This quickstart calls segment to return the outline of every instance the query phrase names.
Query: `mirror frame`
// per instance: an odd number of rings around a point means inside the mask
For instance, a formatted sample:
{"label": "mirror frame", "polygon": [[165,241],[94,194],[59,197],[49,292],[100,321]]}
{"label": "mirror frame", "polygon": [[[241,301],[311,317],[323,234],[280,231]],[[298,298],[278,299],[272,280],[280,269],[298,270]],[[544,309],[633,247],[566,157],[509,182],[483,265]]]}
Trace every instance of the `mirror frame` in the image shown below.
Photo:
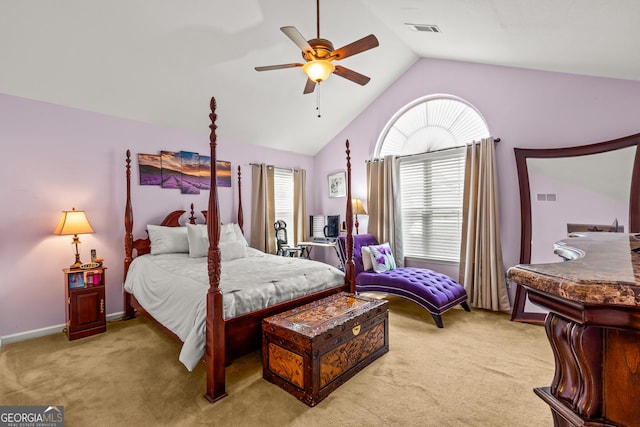
{"label": "mirror frame", "polygon": [[[531,199],[527,159],[532,158],[550,158],[573,157],[602,153],[633,146],[637,146],[633,166],[629,200],[629,225],[628,229],[630,233],[640,231],[640,133],[632,135],[607,141],[586,145],[561,148],[543,149],[536,149],[514,148],[520,193],[521,225],[520,264],[529,264],[531,260],[531,244],[532,232],[531,209]],[[517,284],[511,320],[532,323],[544,323],[546,313],[525,312],[526,291],[521,285]]]}

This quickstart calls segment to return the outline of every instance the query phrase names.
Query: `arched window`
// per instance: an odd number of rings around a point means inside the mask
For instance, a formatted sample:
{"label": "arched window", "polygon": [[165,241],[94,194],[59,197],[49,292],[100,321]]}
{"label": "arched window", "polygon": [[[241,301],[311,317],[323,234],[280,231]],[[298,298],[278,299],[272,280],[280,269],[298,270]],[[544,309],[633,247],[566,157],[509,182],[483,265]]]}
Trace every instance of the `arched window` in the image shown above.
{"label": "arched window", "polygon": [[402,242],[405,257],[434,261],[459,262],[459,257],[462,223],[462,208],[466,145],[473,141],[488,137],[490,133],[483,117],[470,103],[450,95],[432,95],[415,100],[395,114],[383,131],[376,146],[376,158],[392,155],[398,156],[402,227]]}

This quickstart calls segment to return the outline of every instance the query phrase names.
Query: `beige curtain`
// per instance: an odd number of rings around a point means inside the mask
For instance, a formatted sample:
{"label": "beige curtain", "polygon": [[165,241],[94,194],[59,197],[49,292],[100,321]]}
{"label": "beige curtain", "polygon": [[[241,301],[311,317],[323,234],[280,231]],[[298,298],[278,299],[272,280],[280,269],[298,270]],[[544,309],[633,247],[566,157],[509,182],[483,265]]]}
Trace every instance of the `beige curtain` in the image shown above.
{"label": "beige curtain", "polygon": [[385,158],[367,163],[367,175],[368,223],[368,233],[375,235],[380,243],[389,242],[391,248],[398,266],[404,266],[404,255],[402,250],[400,203],[398,187],[397,164],[393,156],[385,156]]}
{"label": "beige curtain", "polygon": [[252,165],[252,204],[251,229],[250,242],[252,247],[267,253],[275,253],[276,249],[274,224],[275,220],[274,185],[274,167],[263,164],[259,165]]}
{"label": "beige curtain", "polygon": [[467,292],[472,306],[493,311],[509,311],[510,307],[506,285],[499,229],[497,182],[494,151],[494,142],[491,137],[474,143],[467,147],[465,175],[463,211],[463,222],[459,278]]}
{"label": "beige curtain", "polygon": [[306,171],[303,169],[293,171],[293,199],[294,203],[293,210],[294,219],[293,230],[293,245],[297,245],[301,241],[305,241],[309,235],[306,202]]}

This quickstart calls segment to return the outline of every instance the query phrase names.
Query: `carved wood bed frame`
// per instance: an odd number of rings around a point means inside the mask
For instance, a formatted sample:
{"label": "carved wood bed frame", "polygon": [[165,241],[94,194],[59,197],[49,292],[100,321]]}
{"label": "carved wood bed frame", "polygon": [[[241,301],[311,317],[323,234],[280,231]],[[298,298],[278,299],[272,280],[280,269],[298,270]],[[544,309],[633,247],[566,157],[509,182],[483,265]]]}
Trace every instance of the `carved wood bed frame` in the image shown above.
{"label": "carved wood bed frame", "polygon": [[[209,287],[207,294],[206,341],[204,360],[206,367],[206,387],[205,398],[212,403],[226,396],[225,385],[225,366],[235,358],[261,348],[262,322],[264,318],[319,299],[341,291],[355,292],[355,265],[353,259],[353,220],[351,200],[351,170],[349,140],[346,144],[347,191],[346,198],[346,242],[347,260],[345,264],[345,282],[343,286],[319,292],[229,319],[224,320],[222,316],[222,293],[220,289],[221,256],[219,247],[220,231],[221,227],[216,176],[215,172],[211,173],[210,191],[207,211],[202,211],[206,221],[209,239],[208,258],[207,263],[208,267]],[[125,246],[124,273],[125,279],[133,257],[134,248],[137,256],[150,252],[150,242],[148,238],[134,240],[132,232],[133,228],[133,213],[131,199],[131,152],[126,150],[126,192],[127,196],[124,219],[125,227],[124,248]],[[136,311],[148,317],[170,335],[179,340],[177,336],[163,326],[144,311],[133,295],[125,291],[124,296],[125,319],[134,318]],[[210,151],[212,169],[216,166],[217,130],[216,100],[212,96],[210,104]],[[170,213],[160,224],[167,226],[179,226],[179,219],[186,211],[179,210]],[[241,199],[241,172],[238,166],[238,225],[243,228],[243,217]],[[192,206],[189,221],[195,223],[195,218]]]}

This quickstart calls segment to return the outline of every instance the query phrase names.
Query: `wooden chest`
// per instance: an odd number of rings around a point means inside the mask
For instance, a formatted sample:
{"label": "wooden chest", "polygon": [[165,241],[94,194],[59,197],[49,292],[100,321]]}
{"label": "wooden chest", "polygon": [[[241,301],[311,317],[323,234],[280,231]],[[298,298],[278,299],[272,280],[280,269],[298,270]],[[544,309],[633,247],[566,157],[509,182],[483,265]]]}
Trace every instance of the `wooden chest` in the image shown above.
{"label": "wooden chest", "polygon": [[263,321],[263,377],[287,391],[309,406],[314,406],[334,390],[370,363],[388,351],[388,305],[386,301],[343,292],[265,319]]}

